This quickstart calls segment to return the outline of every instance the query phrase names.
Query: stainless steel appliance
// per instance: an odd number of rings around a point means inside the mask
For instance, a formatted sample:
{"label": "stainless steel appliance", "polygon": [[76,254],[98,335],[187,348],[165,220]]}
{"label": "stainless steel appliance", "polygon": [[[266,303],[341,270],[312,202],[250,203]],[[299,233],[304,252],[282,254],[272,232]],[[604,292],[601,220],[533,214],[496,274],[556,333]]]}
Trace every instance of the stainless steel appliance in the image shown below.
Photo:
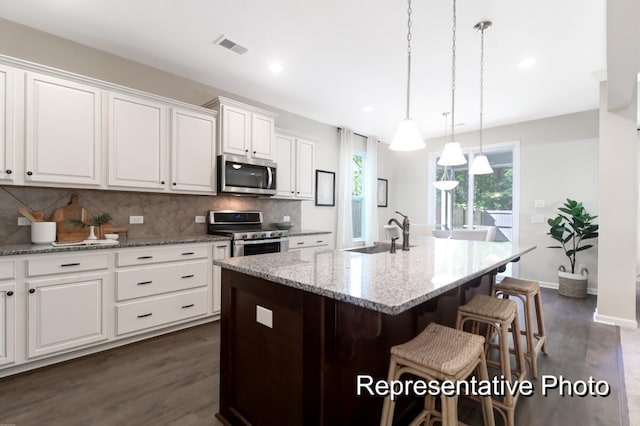
{"label": "stainless steel appliance", "polygon": [[227,236],[231,238],[232,246],[232,256],[234,257],[268,253],[283,252],[288,251],[289,246],[288,231],[271,229],[263,227],[263,217],[262,212],[250,211],[227,211],[209,211],[208,216],[208,233],[211,234]]}
{"label": "stainless steel appliance", "polygon": [[218,159],[217,169],[218,173],[219,192],[224,193],[230,193],[246,195],[275,195],[276,191],[276,163],[268,160],[251,159],[242,156],[220,155]]}

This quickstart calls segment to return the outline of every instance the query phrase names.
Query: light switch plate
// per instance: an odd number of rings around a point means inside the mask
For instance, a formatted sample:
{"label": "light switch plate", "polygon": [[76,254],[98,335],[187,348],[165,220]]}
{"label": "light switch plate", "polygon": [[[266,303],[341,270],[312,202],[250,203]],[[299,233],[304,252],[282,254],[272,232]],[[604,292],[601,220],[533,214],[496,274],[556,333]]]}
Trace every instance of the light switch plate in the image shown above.
{"label": "light switch plate", "polygon": [[283,222],[290,222],[290,216],[284,216],[283,218]]}
{"label": "light switch plate", "polygon": [[545,223],[545,219],[544,215],[532,215],[531,218],[531,223],[537,224],[541,224]]}
{"label": "light switch plate", "polygon": [[201,224],[206,223],[206,217],[204,216],[195,216],[195,223],[197,223]]}
{"label": "light switch plate", "polygon": [[144,216],[129,216],[129,224],[143,224],[144,222]]}
{"label": "light switch plate", "polygon": [[541,208],[545,207],[545,200],[535,200],[534,202],[534,206],[537,208]]}
{"label": "light switch plate", "polygon": [[256,321],[261,324],[269,328],[273,328],[273,312],[270,310],[263,307],[259,305],[256,305]]}

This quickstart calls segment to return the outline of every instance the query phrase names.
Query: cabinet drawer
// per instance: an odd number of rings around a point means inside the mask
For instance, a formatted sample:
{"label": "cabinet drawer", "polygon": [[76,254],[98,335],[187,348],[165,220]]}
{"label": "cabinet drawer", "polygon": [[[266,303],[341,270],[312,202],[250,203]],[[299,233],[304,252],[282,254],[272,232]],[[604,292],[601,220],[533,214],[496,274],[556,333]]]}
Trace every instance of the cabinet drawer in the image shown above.
{"label": "cabinet drawer", "polygon": [[97,254],[86,256],[70,256],[50,257],[39,259],[31,259],[27,261],[27,274],[29,277],[65,273],[72,273],[82,271],[90,271],[108,269],[108,254]]}
{"label": "cabinet drawer", "polygon": [[207,260],[192,262],[183,262],[175,264],[140,268],[116,272],[116,301],[122,301],[135,298],[155,295],[192,288],[206,286],[208,283],[208,269],[212,267]]}
{"label": "cabinet drawer", "polygon": [[208,258],[208,250],[207,246],[175,246],[164,248],[151,247],[143,249],[124,250],[116,254],[116,266],[125,266],[140,265],[174,261],[204,258]]}
{"label": "cabinet drawer", "polygon": [[207,288],[202,288],[164,296],[160,296],[146,300],[120,304],[116,306],[116,334],[121,335],[195,317],[206,315],[208,293]]}
{"label": "cabinet drawer", "polygon": [[310,247],[327,246],[330,244],[330,240],[331,234],[322,234],[318,235],[296,236],[289,238],[289,249],[300,249]]}
{"label": "cabinet drawer", "polygon": [[10,279],[14,279],[15,273],[14,262],[12,261],[2,261],[4,262],[0,262],[0,280]]}

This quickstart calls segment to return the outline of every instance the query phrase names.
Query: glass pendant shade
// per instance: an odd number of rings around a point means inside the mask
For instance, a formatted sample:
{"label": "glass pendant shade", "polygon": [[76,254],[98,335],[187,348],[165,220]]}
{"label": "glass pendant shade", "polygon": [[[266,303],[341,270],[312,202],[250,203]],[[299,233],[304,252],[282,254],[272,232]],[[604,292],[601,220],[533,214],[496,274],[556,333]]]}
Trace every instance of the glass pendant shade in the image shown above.
{"label": "glass pendant shade", "polygon": [[493,173],[493,170],[489,163],[488,158],[483,154],[475,156],[473,161],[469,170],[469,174],[474,175],[478,175],[489,174]]}
{"label": "glass pendant shade", "polygon": [[459,182],[454,180],[441,180],[439,181],[435,181],[433,184],[437,189],[446,191],[451,190],[458,186]]}
{"label": "glass pendant shade", "polygon": [[417,124],[408,117],[400,122],[397,129],[389,149],[397,151],[409,151],[418,150],[426,147],[426,145],[420,134]]}
{"label": "glass pendant shade", "polygon": [[455,142],[446,143],[442,155],[436,164],[443,166],[450,166],[466,164],[467,161],[462,151],[459,143]]}

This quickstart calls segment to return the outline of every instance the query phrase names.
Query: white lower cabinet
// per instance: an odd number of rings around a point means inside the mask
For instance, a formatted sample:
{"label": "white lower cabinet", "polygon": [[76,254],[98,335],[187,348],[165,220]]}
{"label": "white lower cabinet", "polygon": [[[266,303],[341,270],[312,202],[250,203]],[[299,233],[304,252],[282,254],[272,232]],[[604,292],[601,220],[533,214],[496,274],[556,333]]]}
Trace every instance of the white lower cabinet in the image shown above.
{"label": "white lower cabinet", "polygon": [[116,254],[116,271],[114,321],[115,338],[132,335],[190,320],[210,314],[212,305],[211,298],[211,251],[209,245],[180,245],[178,246],[148,247],[140,249],[122,250]]}
{"label": "white lower cabinet", "polygon": [[33,358],[48,354],[64,351],[107,340],[107,317],[109,273],[86,274],[39,280],[27,281],[27,327],[28,341],[27,358]]}
{"label": "white lower cabinet", "polygon": [[15,360],[15,337],[16,319],[15,314],[16,302],[16,294],[15,296],[16,286],[14,282],[0,284],[0,366],[12,364]]}
{"label": "white lower cabinet", "polygon": [[[213,313],[215,314],[220,313],[221,309],[221,267],[217,266],[213,266]],[[226,258],[231,256],[230,242],[222,242],[214,244],[213,249],[213,258],[214,260]]]}
{"label": "white lower cabinet", "polygon": [[331,232],[326,234],[319,234],[296,236],[289,236],[289,250],[311,249],[315,250],[333,248],[333,240]]}
{"label": "white lower cabinet", "polygon": [[207,287],[186,291],[127,303],[117,304],[116,309],[116,334],[121,335],[143,330],[200,316],[207,315]]}

